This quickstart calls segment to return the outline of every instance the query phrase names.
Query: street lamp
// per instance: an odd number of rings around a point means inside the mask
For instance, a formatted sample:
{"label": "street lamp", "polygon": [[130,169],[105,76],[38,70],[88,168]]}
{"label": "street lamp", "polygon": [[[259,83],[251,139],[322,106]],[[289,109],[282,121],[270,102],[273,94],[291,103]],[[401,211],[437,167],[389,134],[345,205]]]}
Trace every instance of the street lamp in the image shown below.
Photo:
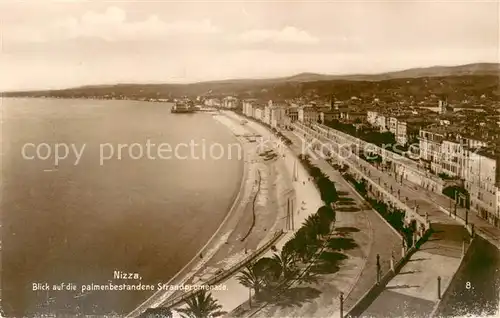
{"label": "street lamp", "polygon": [[438,299],[441,299],[441,278],[439,275],[437,278],[437,293]]}
{"label": "street lamp", "polygon": [[341,292],[339,297],[340,299],[340,318],[343,318],[343,309],[344,297],[343,292]]}

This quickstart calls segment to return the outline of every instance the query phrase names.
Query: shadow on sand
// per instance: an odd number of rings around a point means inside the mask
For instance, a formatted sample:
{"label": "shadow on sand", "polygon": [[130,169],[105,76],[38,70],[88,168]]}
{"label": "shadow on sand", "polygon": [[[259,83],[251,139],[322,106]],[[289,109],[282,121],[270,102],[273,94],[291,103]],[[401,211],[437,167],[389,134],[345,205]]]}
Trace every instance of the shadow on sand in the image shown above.
{"label": "shadow on sand", "polygon": [[337,227],[339,228],[335,228],[335,230],[338,235],[343,234],[344,236],[349,234],[350,233],[354,233],[359,232],[359,229],[354,227]]}
{"label": "shadow on sand", "polygon": [[344,202],[354,202],[355,200],[353,198],[344,196],[340,196],[342,197],[339,197],[336,203],[338,204]]}
{"label": "shadow on sand", "polygon": [[336,272],[340,269],[340,262],[348,258],[346,255],[336,252],[325,251],[320,255],[315,264],[311,266],[310,271],[315,274],[332,274]]}
{"label": "shadow on sand", "polygon": [[336,208],[336,211],[341,212],[357,212],[362,210],[360,208],[356,206],[357,207],[353,206],[350,206],[346,207],[342,207]]}
{"label": "shadow on sand", "polygon": [[304,303],[310,302],[314,299],[320,296],[321,292],[315,288],[309,287],[294,287],[284,291],[271,300],[271,302],[282,308],[291,307],[300,307]]}
{"label": "shadow on sand", "polygon": [[332,250],[335,251],[345,251],[353,249],[359,246],[358,245],[354,240],[355,239],[344,237],[335,237],[330,239],[327,243],[327,247]]}
{"label": "shadow on sand", "polygon": [[336,202],[336,206],[338,207],[349,206],[356,205],[356,202],[352,201],[340,201],[340,200]]}

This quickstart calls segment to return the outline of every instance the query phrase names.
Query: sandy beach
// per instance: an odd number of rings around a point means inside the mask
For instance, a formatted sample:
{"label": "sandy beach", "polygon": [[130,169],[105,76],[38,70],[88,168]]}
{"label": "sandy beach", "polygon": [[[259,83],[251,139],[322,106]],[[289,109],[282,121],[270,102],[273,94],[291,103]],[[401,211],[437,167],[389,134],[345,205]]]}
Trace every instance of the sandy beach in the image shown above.
{"label": "sandy beach", "polygon": [[[286,178],[291,180],[295,166],[297,167],[298,179],[292,185],[295,192],[297,205],[297,211],[294,217],[294,230],[289,230],[275,245],[279,251],[283,246],[294,234],[295,230],[299,229],[304,220],[310,215],[314,214],[323,204],[318,191],[313,182],[309,180],[309,175],[298,161],[294,153],[285,146],[281,150],[282,157],[284,155],[280,160],[283,168],[282,173]],[[230,313],[238,307],[246,303],[249,297],[249,290],[237,282],[237,274],[224,283],[229,289],[225,291],[214,291],[212,294],[224,308],[222,310]],[[266,128],[259,124],[249,121],[247,125],[254,131],[259,133],[265,138],[276,140],[276,137]],[[239,116],[229,112],[226,114],[236,120],[240,120]],[[274,252],[268,250],[262,257],[271,257]]]}
{"label": "sandy beach", "polygon": [[[266,243],[274,236],[276,232],[284,228],[286,208],[282,198],[292,190],[291,179],[285,172],[284,163],[280,160],[265,161],[259,154],[258,143],[249,141],[245,136],[255,132],[240,124],[240,121],[223,114],[213,116],[214,120],[227,127],[235,136],[242,145],[244,154],[244,174],[239,194],[226,218],[217,231],[201,252],[172,279],[168,283],[168,285],[201,284],[222,269],[229,269]],[[181,291],[162,291],[155,294],[126,317],[136,317],[147,308],[163,306],[182,295]],[[236,293],[239,286],[227,285],[227,292]]]}

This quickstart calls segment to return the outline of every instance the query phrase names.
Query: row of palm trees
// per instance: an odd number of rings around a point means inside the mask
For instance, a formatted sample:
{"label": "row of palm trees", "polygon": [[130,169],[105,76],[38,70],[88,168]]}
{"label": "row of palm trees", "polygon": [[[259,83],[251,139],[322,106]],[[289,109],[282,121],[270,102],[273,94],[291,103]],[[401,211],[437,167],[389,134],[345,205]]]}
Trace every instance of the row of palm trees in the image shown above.
{"label": "row of palm trees", "polygon": [[272,298],[276,291],[287,287],[287,284],[295,280],[304,281],[308,281],[310,276],[304,274],[304,269],[308,267],[323,244],[331,231],[332,226],[335,220],[335,211],[329,206],[326,205],[319,208],[316,213],[309,216],[304,222],[301,227],[290,240],[286,242],[280,252],[275,252],[272,257],[264,257],[246,266],[237,278],[242,285],[253,290],[256,298],[262,300]]}
{"label": "row of palm trees", "polygon": [[[290,240],[286,242],[280,252],[275,252],[272,257],[264,257],[246,266],[237,278],[242,285],[253,290],[256,297],[262,299],[270,297],[279,290],[286,288],[288,284],[296,280],[306,282],[314,279],[313,275],[306,270],[314,261],[314,257],[328,238],[334,223],[336,215],[333,204],[339,199],[334,183],[318,168],[312,165],[309,159],[305,156],[300,156],[299,159],[315,182],[320,192],[324,205],[306,219],[300,228]],[[186,301],[186,307],[175,310],[184,318],[203,318],[220,317],[226,313],[222,311],[222,307],[213,297],[211,293],[203,290]],[[169,318],[173,316],[172,311],[166,308],[149,308],[142,316],[149,318]],[[287,144],[292,143],[289,139],[278,131],[268,127]]]}
{"label": "row of palm trees", "polygon": [[[222,306],[213,298],[212,294],[204,290],[203,290],[198,293],[186,301],[186,305],[184,308],[176,309],[176,311],[180,314],[182,318],[206,318],[219,317],[227,313],[222,310]],[[159,307],[157,308],[149,308],[139,317],[144,318],[173,318],[173,313],[170,309],[163,307]]]}
{"label": "row of palm trees", "polygon": [[322,170],[315,166],[311,163],[308,155],[300,155],[299,158],[300,161],[308,172],[310,176],[314,179],[320,193],[322,199],[326,205],[331,205],[338,200],[338,194],[336,190],[335,184],[328,178]]}
{"label": "row of palm trees", "polygon": [[290,240],[286,242],[280,252],[275,252],[272,257],[264,257],[246,266],[238,277],[239,282],[244,286],[253,290],[256,298],[261,300],[273,298],[277,291],[284,289],[293,281],[309,281],[313,278],[311,273],[306,270],[314,260],[315,256],[321,248],[331,232],[336,216],[333,204],[338,200],[338,195],[334,183],[318,168],[312,165],[309,159],[305,156],[300,155],[299,159],[315,182],[320,192],[323,201],[325,205],[321,207],[313,214],[308,217]]}

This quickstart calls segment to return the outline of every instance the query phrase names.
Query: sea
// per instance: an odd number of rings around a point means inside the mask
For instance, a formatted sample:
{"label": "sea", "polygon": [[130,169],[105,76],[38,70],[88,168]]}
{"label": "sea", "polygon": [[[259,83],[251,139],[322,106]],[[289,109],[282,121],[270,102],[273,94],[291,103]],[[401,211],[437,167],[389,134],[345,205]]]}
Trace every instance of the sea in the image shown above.
{"label": "sea", "polygon": [[[226,150],[238,143],[232,133],[206,113],[170,114],[171,104],[125,100],[27,99],[4,98],[0,103],[1,117],[1,239],[1,295],[3,315],[8,317],[37,316],[56,313],[65,316],[126,314],[151,295],[152,291],[90,291],[89,285],[113,284],[150,285],[165,283],[193,258],[216,230],[230,209],[241,182],[243,164],[240,154]],[[140,279],[126,281],[114,279],[115,271],[138,274]]]}

